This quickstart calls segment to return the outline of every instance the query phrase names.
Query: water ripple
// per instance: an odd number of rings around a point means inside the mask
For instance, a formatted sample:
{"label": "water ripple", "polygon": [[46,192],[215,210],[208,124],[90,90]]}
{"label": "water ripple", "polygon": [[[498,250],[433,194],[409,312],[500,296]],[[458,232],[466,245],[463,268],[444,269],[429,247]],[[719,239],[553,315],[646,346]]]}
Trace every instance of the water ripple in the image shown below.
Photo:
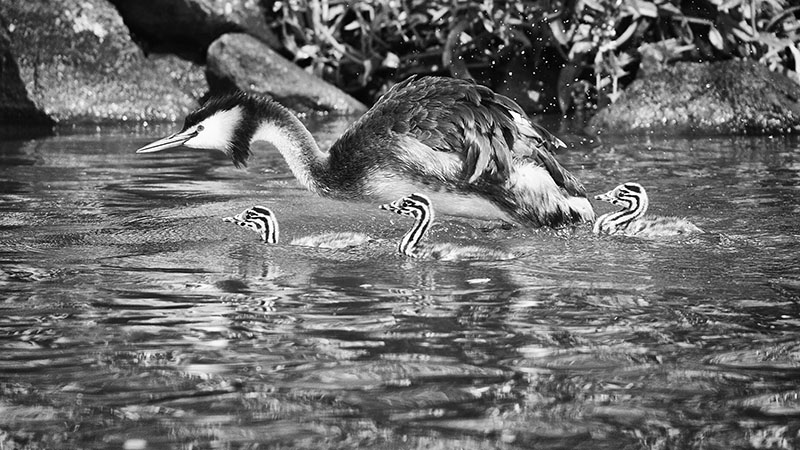
{"label": "water ripple", "polygon": [[[799,363],[797,226],[791,212],[799,212],[797,138],[608,138],[558,154],[594,194],[626,180],[646,182],[654,214],[688,216],[709,232],[691,239],[660,241],[594,236],[587,225],[557,231],[512,229],[441,217],[429,237],[430,241],[490,245],[524,254],[502,263],[416,261],[397,255],[396,243],[409,224],[366,203],[345,203],[313,196],[297,184],[274,147],[261,148],[247,170],[234,169],[221,154],[189,151],[138,156],[132,151],[151,137],[125,133],[57,137],[0,143],[0,288],[0,447],[17,448],[623,448],[797,448]],[[256,235],[219,220],[258,203],[276,209],[285,239],[331,231],[362,231],[376,239],[372,244],[343,251],[262,244]],[[321,124],[317,136],[329,143],[348,121]]]}

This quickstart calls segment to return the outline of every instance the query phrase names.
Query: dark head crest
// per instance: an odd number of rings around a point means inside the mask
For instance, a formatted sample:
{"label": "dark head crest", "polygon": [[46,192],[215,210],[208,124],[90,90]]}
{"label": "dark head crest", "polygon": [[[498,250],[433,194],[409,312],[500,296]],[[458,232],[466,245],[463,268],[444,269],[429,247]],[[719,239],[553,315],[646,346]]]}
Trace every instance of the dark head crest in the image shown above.
{"label": "dark head crest", "polygon": [[623,185],[625,189],[631,192],[637,193],[641,193],[641,188],[638,184],[632,183],[627,183]]}
{"label": "dark head crest", "polygon": [[238,107],[243,108],[243,117],[231,134],[231,139],[224,150],[231,158],[236,167],[246,166],[251,153],[250,144],[259,124],[259,117],[268,116],[272,109],[277,107],[273,101],[257,94],[248,93],[241,90],[237,90],[211,97],[199,108],[186,116],[183,129],[185,130],[222,111],[228,111]]}

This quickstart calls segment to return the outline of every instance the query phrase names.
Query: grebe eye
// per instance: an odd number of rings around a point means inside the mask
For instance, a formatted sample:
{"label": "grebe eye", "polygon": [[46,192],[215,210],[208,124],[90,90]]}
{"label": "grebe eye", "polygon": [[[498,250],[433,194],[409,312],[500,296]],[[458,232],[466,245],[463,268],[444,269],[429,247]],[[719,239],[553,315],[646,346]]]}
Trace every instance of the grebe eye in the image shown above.
{"label": "grebe eye", "polygon": [[202,132],[204,130],[204,126],[202,125],[198,125],[196,129],[197,132]]}

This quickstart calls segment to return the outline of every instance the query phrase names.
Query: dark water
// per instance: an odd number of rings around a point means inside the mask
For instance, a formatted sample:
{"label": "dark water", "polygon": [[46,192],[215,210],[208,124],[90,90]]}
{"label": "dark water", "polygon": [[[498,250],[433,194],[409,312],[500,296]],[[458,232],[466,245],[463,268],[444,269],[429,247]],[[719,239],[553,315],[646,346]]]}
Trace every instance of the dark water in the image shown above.
{"label": "dark water", "polygon": [[[19,448],[335,448],[443,449],[462,448],[541,449],[796,448],[800,443],[800,144],[796,138],[641,138],[611,142],[586,142],[567,134],[576,145],[560,157],[597,194],[623,181],[639,181],[649,189],[653,214],[686,216],[709,233],[689,239],[656,241],[592,236],[587,227],[569,231],[484,230],[480,224],[442,220],[430,237],[432,241],[480,244],[525,254],[521,259],[499,262],[438,262],[410,260],[395,254],[394,242],[410,223],[370,205],[338,203],[317,198],[300,188],[275,150],[265,146],[247,170],[236,170],[221,154],[193,151],[138,156],[132,151],[166,129],[142,133],[124,131],[0,142],[0,287],[0,449]],[[275,209],[285,239],[319,232],[359,230],[378,238],[374,244],[346,251],[262,245],[255,234],[219,220],[258,203]],[[315,133],[325,146],[343,129],[344,122],[317,123]]]}

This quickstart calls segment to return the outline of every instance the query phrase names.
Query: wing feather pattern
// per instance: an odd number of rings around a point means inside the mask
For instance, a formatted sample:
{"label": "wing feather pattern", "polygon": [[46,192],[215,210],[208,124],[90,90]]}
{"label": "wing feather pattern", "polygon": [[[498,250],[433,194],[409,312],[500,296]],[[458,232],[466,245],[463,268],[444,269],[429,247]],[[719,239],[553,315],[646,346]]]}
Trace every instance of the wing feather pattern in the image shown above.
{"label": "wing feather pattern", "polygon": [[386,117],[395,120],[391,125],[392,132],[410,135],[424,144],[438,151],[460,153],[464,159],[464,175],[468,183],[475,183],[482,179],[495,181],[509,178],[514,159],[520,159],[535,162],[546,169],[557,184],[571,195],[585,196],[585,190],[579,181],[559,164],[555,157],[554,150],[565,145],[562,141],[540,126],[530,121],[520,107],[510,99],[470,81],[447,78],[429,77],[411,77],[391,88],[377,103],[375,109]]}

